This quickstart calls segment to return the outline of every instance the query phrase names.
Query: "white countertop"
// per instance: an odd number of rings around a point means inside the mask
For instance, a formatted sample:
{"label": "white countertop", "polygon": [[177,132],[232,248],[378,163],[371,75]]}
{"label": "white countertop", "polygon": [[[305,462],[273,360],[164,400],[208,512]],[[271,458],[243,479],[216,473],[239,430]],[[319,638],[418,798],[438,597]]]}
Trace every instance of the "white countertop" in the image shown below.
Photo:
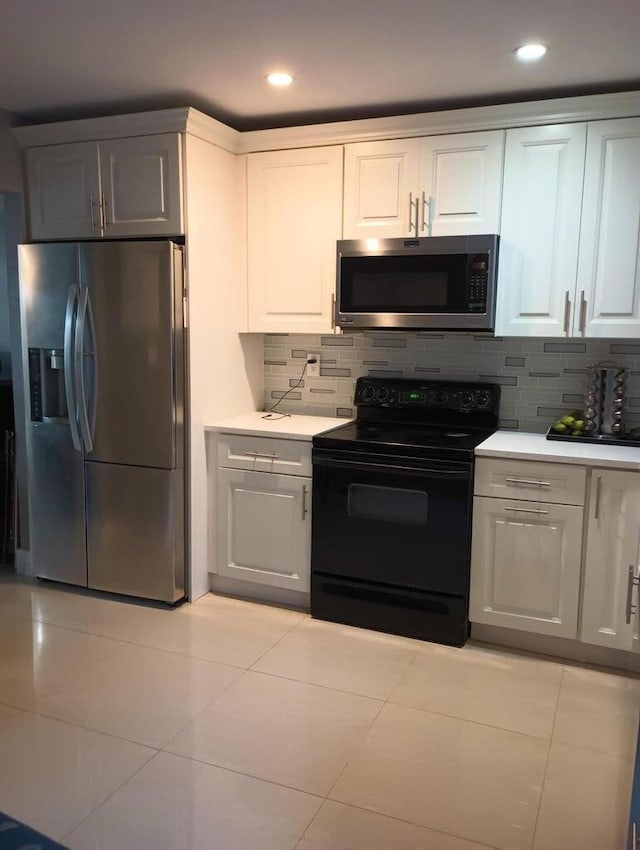
{"label": "white countertop", "polygon": [[612,446],[564,441],[547,440],[543,434],[509,431],[497,431],[475,449],[476,457],[499,457],[605,467],[640,471],[640,447]]}
{"label": "white countertop", "polygon": [[326,417],[299,415],[292,415],[284,417],[276,412],[272,414],[273,418],[269,419],[263,418],[267,413],[258,411],[222,420],[205,426],[205,431],[232,433],[236,434],[270,436],[279,438],[311,441],[312,437],[324,432],[348,423],[350,419],[334,417]]}

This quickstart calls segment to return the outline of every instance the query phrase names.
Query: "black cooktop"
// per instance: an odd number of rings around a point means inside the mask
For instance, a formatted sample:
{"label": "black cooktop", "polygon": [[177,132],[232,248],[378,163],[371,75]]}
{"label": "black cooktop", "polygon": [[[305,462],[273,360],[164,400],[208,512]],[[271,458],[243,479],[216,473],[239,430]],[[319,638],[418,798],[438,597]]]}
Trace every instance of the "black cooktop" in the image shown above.
{"label": "black cooktop", "polygon": [[468,460],[473,458],[474,449],[497,429],[497,419],[500,391],[500,386],[490,384],[452,381],[426,382],[404,379],[361,378],[357,380],[354,403],[357,407],[357,420],[313,438],[313,448],[345,452],[402,455],[408,457]]}

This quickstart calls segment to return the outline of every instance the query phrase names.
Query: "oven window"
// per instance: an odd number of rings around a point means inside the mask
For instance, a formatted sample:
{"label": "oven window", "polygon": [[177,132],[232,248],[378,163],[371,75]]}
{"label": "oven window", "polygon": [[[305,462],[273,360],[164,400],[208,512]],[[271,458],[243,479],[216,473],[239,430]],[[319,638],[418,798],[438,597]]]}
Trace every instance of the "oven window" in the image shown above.
{"label": "oven window", "polygon": [[340,309],[344,312],[437,313],[464,312],[468,309],[467,298],[467,270],[468,254],[451,254],[447,255],[416,255],[361,257],[342,257],[340,267]]}
{"label": "oven window", "polygon": [[348,498],[347,513],[351,518],[413,526],[423,526],[427,524],[428,514],[428,494],[424,491],[360,484],[350,484],[348,490]]}

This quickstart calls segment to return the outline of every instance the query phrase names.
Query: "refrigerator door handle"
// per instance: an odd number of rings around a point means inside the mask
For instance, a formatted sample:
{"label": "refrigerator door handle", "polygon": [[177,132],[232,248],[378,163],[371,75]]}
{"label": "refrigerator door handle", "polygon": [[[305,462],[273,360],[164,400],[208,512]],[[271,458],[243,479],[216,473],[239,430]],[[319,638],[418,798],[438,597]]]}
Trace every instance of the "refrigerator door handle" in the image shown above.
{"label": "refrigerator door handle", "polygon": [[73,352],[74,348],[74,312],[76,308],[79,287],[73,283],[69,288],[65,314],[64,333],[64,380],[68,418],[73,447],[78,451],[82,451],[82,447],[78,427],[78,419],[74,386]]}
{"label": "refrigerator door handle", "polygon": [[75,383],[78,399],[78,420],[85,451],[89,454],[93,449],[93,440],[89,421],[87,405],[87,396],[84,378],[84,361],[85,355],[84,344],[87,316],[89,305],[89,293],[87,287],[82,287],[79,292],[77,316],[77,325],[74,348],[74,361]]}

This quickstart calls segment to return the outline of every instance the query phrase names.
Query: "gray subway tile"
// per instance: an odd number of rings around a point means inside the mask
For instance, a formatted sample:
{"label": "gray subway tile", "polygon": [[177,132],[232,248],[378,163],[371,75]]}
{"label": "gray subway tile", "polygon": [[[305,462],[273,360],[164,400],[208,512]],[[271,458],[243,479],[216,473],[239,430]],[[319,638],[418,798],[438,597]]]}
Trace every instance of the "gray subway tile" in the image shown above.
{"label": "gray subway tile", "polygon": [[528,373],[530,377],[553,378],[559,378],[561,373],[557,372],[531,371]]}
{"label": "gray subway tile", "polygon": [[381,367],[385,367],[389,365],[388,361],[384,360],[362,360],[362,365],[365,366]]}
{"label": "gray subway tile", "polygon": [[514,430],[518,430],[519,426],[519,419],[499,419],[499,428],[503,429]]}
{"label": "gray subway tile", "polygon": [[566,409],[561,407],[552,407],[540,406],[536,408],[536,416],[543,418],[554,418],[566,413]]}
{"label": "gray subway tile", "polygon": [[322,346],[339,347],[354,347],[355,337],[335,335],[337,336],[323,336],[319,339]]}
{"label": "gray subway tile", "polygon": [[372,343],[374,348],[407,348],[407,340],[405,339],[394,337],[373,337]]}
{"label": "gray subway tile", "polygon": [[610,346],[610,354],[633,354],[640,355],[640,344],[626,343],[612,343]]}
{"label": "gray subway tile", "polygon": [[373,370],[368,370],[367,375],[368,377],[389,378],[402,378],[403,374],[402,370],[376,369],[371,369]]}
{"label": "gray subway tile", "polygon": [[335,390],[334,389],[324,388],[310,388],[310,392],[316,394],[335,394]]}
{"label": "gray subway tile", "polygon": [[321,362],[320,371],[320,375],[323,376],[346,377],[351,377],[351,371],[349,368],[331,367],[322,366]]}
{"label": "gray subway tile", "polygon": [[288,361],[284,360],[277,360],[265,359],[264,361],[264,365],[266,366],[270,365],[271,366],[286,366]]}
{"label": "gray subway tile", "polygon": [[526,362],[524,357],[507,356],[509,357],[505,357],[505,366],[520,367],[524,367]]}
{"label": "gray subway tile", "polygon": [[413,371],[417,373],[429,373],[433,374],[442,372],[439,367],[432,367],[414,366]]}
{"label": "gray subway tile", "polygon": [[271,398],[278,399],[282,398],[286,393],[286,400],[301,400],[302,396],[301,392],[288,392],[285,390],[272,390],[270,394]]}
{"label": "gray subway tile", "polygon": [[583,395],[579,394],[569,393],[563,393],[562,398],[563,403],[569,404],[580,405],[584,404],[584,399]]}
{"label": "gray subway tile", "polygon": [[296,387],[305,388],[305,381],[298,378],[290,378],[289,381],[289,387]]}
{"label": "gray subway tile", "polygon": [[628,399],[628,403],[630,407],[635,408],[640,408],[640,397],[629,397]]}
{"label": "gray subway tile", "polygon": [[349,407],[336,407],[336,417],[349,418],[353,417],[354,413],[353,408]]}
{"label": "gray subway tile", "polygon": [[291,352],[291,357],[295,359],[306,359],[307,351],[302,349],[292,349]]}
{"label": "gray subway tile", "polygon": [[546,353],[586,353],[586,344],[578,342],[545,342],[543,348]]}

